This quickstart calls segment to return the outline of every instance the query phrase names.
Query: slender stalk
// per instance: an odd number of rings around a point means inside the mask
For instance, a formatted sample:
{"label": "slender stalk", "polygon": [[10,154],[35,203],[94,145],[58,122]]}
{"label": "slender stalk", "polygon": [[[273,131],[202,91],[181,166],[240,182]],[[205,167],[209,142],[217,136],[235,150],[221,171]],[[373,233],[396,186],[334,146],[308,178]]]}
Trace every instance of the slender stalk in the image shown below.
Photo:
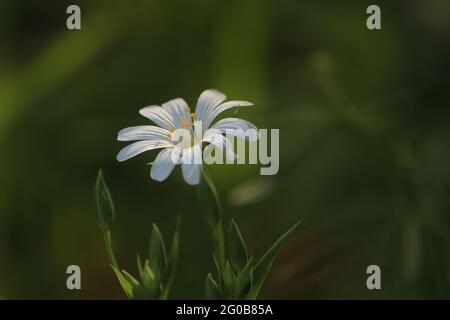
{"label": "slender stalk", "polygon": [[108,259],[111,264],[112,265],[117,269],[119,269],[118,265],[113,252],[111,237],[111,233],[109,229],[103,231],[103,235],[107,253]]}
{"label": "slender stalk", "polygon": [[225,263],[225,243],[223,227],[223,223],[222,212],[220,202],[217,191],[213,182],[210,176],[205,167],[202,167],[202,173],[203,183],[207,186],[207,190],[209,194],[208,199],[205,199],[205,193],[201,192],[200,197],[200,202],[214,202],[210,205],[203,203],[206,207],[205,212],[207,220],[210,226],[214,243],[214,254],[217,260],[218,266],[220,270],[223,270]]}
{"label": "slender stalk", "polygon": [[220,269],[223,270],[225,266],[225,244],[222,219],[220,220],[219,220],[216,226],[213,230],[213,234],[215,247],[214,249],[216,258]]}

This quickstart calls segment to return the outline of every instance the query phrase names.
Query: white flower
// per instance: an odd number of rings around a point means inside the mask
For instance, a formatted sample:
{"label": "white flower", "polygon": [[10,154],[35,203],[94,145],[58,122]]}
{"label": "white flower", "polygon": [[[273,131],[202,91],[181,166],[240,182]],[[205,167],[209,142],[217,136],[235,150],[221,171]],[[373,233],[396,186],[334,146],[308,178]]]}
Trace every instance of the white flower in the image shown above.
{"label": "white flower", "polygon": [[[117,160],[121,162],[129,159],[145,151],[162,148],[153,163],[151,169],[151,178],[157,181],[163,181],[169,176],[176,164],[181,164],[183,177],[188,184],[194,185],[199,183],[201,178],[202,154],[202,143],[207,143],[209,148],[215,148],[225,153],[228,158],[234,158],[232,143],[223,134],[239,136],[248,129],[257,130],[255,126],[249,122],[238,118],[225,118],[211,125],[218,115],[224,111],[234,107],[252,106],[252,103],[245,101],[232,101],[224,102],[227,96],[216,90],[210,89],[202,92],[198,100],[194,114],[192,113],[186,102],[181,98],[171,100],[159,106],[151,106],[145,107],[138,112],[153,122],[158,126],[151,125],[131,127],[121,130],[118,135],[118,141],[138,141],[122,149],[117,156]],[[183,130],[189,134],[194,139],[184,139],[181,143],[173,136]],[[256,134],[252,136],[242,136],[251,140],[255,140],[259,137]]]}

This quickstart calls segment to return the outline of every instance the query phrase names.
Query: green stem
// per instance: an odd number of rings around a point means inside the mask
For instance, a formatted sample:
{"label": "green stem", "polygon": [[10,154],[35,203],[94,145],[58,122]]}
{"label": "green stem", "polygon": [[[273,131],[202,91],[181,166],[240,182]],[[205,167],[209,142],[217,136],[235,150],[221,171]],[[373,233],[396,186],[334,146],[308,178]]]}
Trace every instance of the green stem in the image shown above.
{"label": "green stem", "polygon": [[[208,188],[210,195],[214,202],[214,204],[212,207],[208,207],[206,212],[208,221],[210,226],[213,238],[214,244],[214,253],[218,264],[220,269],[223,270],[225,263],[225,241],[224,236],[223,225],[222,212],[220,202],[217,191],[213,182],[210,176],[205,167],[203,167],[202,172],[203,183],[205,183]],[[199,201],[205,201],[203,198]]]}
{"label": "green stem", "polygon": [[111,233],[110,230],[105,230],[104,232],[103,230],[103,235],[107,253],[108,259],[111,265],[112,265],[117,269],[119,269],[118,265],[113,252],[111,237]]}
{"label": "green stem", "polygon": [[213,230],[214,241],[215,245],[215,250],[214,248],[216,258],[218,263],[221,270],[224,270],[225,264],[225,243],[224,236],[222,219],[220,220],[219,220],[216,226]]}

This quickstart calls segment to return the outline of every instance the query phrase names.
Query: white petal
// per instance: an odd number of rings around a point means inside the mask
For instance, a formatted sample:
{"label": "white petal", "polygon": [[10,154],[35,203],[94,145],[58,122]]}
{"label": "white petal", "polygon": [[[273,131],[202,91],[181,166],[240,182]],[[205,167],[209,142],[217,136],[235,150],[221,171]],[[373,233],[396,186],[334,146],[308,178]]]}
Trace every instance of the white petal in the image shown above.
{"label": "white petal", "polygon": [[236,156],[234,152],[232,143],[225,137],[222,134],[218,133],[208,133],[215,130],[208,130],[205,134],[204,138],[201,140],[204,142],[210,143],[216,147],[216,148],[222,152],[226,151],[225,152],[225,154],[228,159],[234,160]]}
{"label": "white petal", "polygon": [[200,164],[202,163],[202,159],[201,144],[197,144],[193,146],[188,148],[183,149],[182,160],[183,164]]}
{"label": "white petal", "polygon": [[211,126],[211,129],[215,129],[219,130],[222,134],[228,134],[243,139],[250,141],[254,141],[258,140],[259,136],[258,129],[251,123],[245,120],[237,118],[226,118],[217,122]]}
{"label": "white petal", "polygon": [[176,128],[181,128],[188,129],[192,128],[190,110],[186,102],[182,98],[178,98],[169,101],[161,105],[172,117]]}
{"label": "white petal", "polygon": [[160,182],[164,180],[168,177],[175,167],[175,163],[173,162],[171,157],[174,150],[174,148],[168,148],[161,151],[155,159],[152,165],[151,170],[151,177],[152,179]]}
{"label": "white petal", "polygon": [[209,89],[202,92],[198,100],[195,111],[197,115],[197,120],[204,122],[205,120],[205,115],[210,114],[211,110],[223,102],[227,98],[224,94],[217,90],[213,89]]}
{"label": "white petal", "polygon": [[182,160],[182,172],[184,179],[187,183],[191,185],[195,185],[200,183],[201,175],[201,171],[202,163],[197,160],[199,156],[201,162],[201,150],[200,145],[195,145],[195,146],[184,150]]}
{"label": "white petal", "polygon": [[158,140],[145,140],[143,141],[136,142],[122,149],[116,157],[119,162],[125,161],[143,152],[151,150],[160,148],[173,147],[173,144],[166,141]]}
{"label": "white petal", "polygon": [[169,136],[170,132],[168,130],[155,126],[134,126],[136,127],[131,127],[121,130],[118,134],[118,141],[127,141],[148,140],[165,140],[170,141]]}
{"label": "white petal", "polygon": [[139,113],[143,116],[149,119],[159,126],[166,129],[170,131],[174,129],[175,125],[173,117],[163,108],[159,106],[148,106],[139,110]]}
{"label": "white petal", "polygon": [[184,180],[190,185],[196,185],[200,183],[201,173],[201,169],[202,165],[200,164],[182,164],[182,171]]}
{"label": "white petal", "polygon": [[254,104],[253,103],[246,101],[229,101],[219,105],[213,109],[209,111],[207,115],[204,116],[203,123],[204,128],[208,128],[210,125],[219,114],[231,108],[236,107],[242,107],[251,106]]}

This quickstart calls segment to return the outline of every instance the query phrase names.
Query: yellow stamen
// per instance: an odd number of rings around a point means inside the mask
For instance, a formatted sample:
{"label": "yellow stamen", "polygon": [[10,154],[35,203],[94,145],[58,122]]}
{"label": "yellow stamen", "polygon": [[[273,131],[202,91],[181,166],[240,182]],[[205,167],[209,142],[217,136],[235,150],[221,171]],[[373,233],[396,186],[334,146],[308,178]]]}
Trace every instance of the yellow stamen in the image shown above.
{"label": "yellow stamen", "polygon": [[172,139],[173,133],[175,130],[176,129],[172,129],[171,131],[167,133],[167,137],[170,139]]}
{"label": "yellow stamen", "polygon": [[197,116],[197,113],[193,112],[195,113],[191,113],[191,116],[194,120]]}
{"label": "yellow stamen", "polygon": [[185,117],[181,117],[181,121],[182,127],[186,129],[189,128],[189,124],[186,119]]}

